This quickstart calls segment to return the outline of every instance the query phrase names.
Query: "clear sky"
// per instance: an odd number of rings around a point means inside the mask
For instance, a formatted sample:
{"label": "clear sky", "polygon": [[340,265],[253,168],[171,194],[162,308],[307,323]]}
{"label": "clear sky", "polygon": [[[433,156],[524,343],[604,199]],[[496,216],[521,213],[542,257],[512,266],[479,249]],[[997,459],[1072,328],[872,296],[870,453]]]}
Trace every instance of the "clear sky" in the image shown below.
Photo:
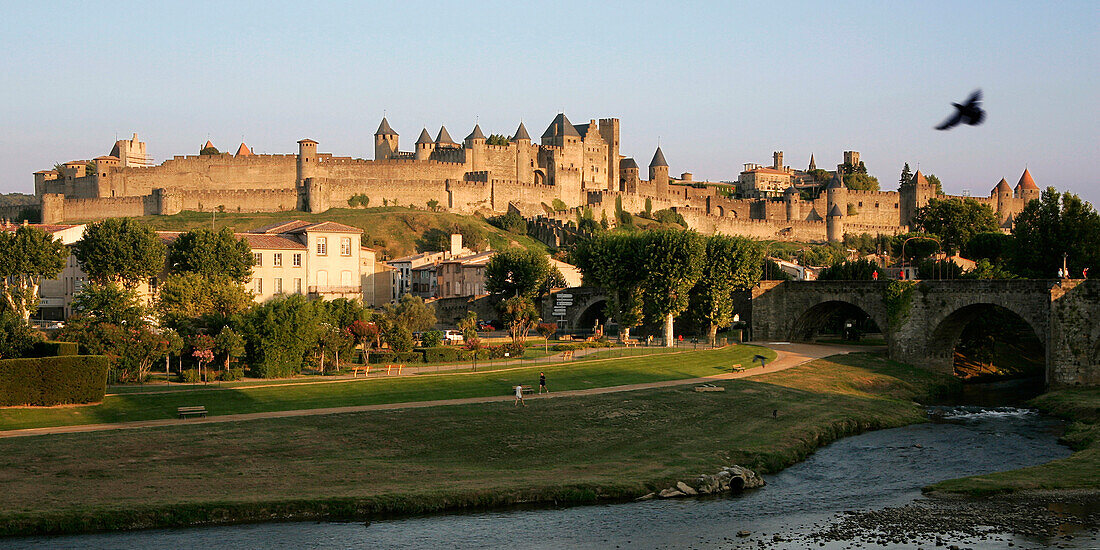
{"label": "clear sky", "polygon": [[[261,153],[293,153],[299,138],[317,139],[321,151],[366,158],[373,156],[373,134],[384,112],[401,138],[402,149],[410,150],[422,126],[434,134],[442,122],[460,140],[478,120],[485,132],[511,134],[522,119],[536,139],[559,110],[577,124],[608,116],[622,120],[622,151],[646,167],[659,139],[673,174],[692,171],[697,179],[734,180],[745,162],[770,163],[772,150],[784,150],[786,163],[803,169],[813,152],[819,167],[835,167],[844,150],[857,150],[885,190],[895,190],[903,161],[941,178],[946,191],[987,195],[1002,176],[1015,185],[1026,165],[1041,188],[1052,184],[1100,204],[1100,38],[1100,2],[718,2],[417,2],[380,3],[172,2],[8,2],[0,23],[0,191],[33,192],[33,172],[62,162],[107,154],[115,139],[138,133],[157,163],[176,154],[195,154],[207,139],[231,153],[242,140]],[[933,130],[974,88],[985,90],[986,124],[943,132]]]}

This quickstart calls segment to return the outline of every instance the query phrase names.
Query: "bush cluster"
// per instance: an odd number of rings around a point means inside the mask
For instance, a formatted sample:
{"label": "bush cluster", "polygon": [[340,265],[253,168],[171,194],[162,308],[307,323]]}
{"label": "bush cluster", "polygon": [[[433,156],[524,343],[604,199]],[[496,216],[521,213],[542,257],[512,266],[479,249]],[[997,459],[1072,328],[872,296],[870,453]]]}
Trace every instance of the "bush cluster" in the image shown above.
{"label": "bush cluster", "polygon": [[99,402],[103,399],[106,389],[108,363],[106,357],[72,355],[61,357],[49,357],[0,360],[0,406],[17,406],[21,405],[46,406]]}
{"label": "bush cluster", "polygon": [[586,342],[564,343],[557,344],[549,348],[554,351],[574,351],[587,348],[607,348],[614,347],[614,343],[607,340],[599,340],[601,341]]}

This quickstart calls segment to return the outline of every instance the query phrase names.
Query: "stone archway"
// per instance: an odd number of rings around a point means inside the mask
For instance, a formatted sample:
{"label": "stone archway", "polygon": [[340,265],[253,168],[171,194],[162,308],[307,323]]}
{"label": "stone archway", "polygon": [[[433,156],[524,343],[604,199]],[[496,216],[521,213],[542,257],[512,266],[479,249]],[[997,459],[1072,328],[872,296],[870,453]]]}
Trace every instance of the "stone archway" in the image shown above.
{"label": "stone archway", "polygon": [[850,322],[856,330],[862,332],[876,332],[882,334],[884,338],[889,338],[882,321],[862,307],[850,301],[835,299],[820,302],[806,309],[792,324],[788,340],[806,342],[813,341],[821,330],[839,321],[843,325]]}
{"label": "stone archway", "polygon": [[1015,353],[1020,356],[1021,362],[1025,359],[1041,361],[1044,378],[1050,380],[1047,373],[1049,367],[1046,355],[1047,344],[1045,331],[1037,328],[1034,322],[1025,315],[1011,308],[989,302],[978,302],[959,307],[943,316],[938,322],[932,325],[926,341],[925,348],[928,363],[941,372],[951,373],[956,372],[956,352],[965,330],[976,322],[988,325],[988,321],[983,321],[983,316],[992,315],[1001,320],[994,332],[998,333],[998,342],[1015,348]]}
{"label": "stone archway", "polygon": [[725,210],[723,206],[719,205],[717,207],[718,216],[720,217],[724,217],[725,215]]}
{"label": "stone archway", "polygon": [[546,175],[544,171],[540,169],[536,169],[533,173],[534,184],[539,185],[546,185]]}
{"label": "stone archway", "polygon": [[591,331],[597,322],[602,326],[606,327],[610,319],[605,310],[608,302],[606,299],[601,298],[590,302],[575,318],[575,330],[582,332]]}

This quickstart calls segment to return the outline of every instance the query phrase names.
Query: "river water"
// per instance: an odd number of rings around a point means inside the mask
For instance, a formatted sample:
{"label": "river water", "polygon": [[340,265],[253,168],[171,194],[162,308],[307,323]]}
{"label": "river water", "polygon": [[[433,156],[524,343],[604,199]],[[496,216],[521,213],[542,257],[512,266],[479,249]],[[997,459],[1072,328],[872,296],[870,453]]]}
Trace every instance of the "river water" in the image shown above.
{"label": "river water", "polygon": [[[933,416],[944,420],[849,437],[822,448],[804,462],[768,477],[766,487],[735,496],[585,506],[556,509],[526,509],[410,518],[359,523],[301,522],[2,540],[0,546],[19,548],[169,548],[192,547],[223,548],[534,548],[806,548],[808,542],[773,542],[773,534],[796,541],[846,511],[903,505],[920,497],[920,487],[941,480],[1035,465],[1070,455],[1070,451],[1056,442],[1062,423],[1021,408],[933,408]],[[1010,540],[1018,548],[1044,547],[1054,542],[999,533],[996,540],[951,539],[966,548],[1006,548]],[[1061,548],[1093,548],[1097,543],[1095,530],[1070,540],[1057,540]],[[851,548],[851,542],[812,543],[817,548]],[[750,537],[738,538],[738,531],[750,531]],[[906,549],[923,544],[891,546]],[[932,539],[924,547],[934,547]]]}

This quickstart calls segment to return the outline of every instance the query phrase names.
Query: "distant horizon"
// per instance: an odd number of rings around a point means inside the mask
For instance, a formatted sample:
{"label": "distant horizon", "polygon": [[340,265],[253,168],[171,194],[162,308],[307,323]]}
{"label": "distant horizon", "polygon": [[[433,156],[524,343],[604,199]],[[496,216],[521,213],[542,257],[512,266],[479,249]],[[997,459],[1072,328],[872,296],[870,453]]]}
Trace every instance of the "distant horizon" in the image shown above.
{"label": "distant horizon", "polygon": [[[1027,167],[1039,187],[1075,192],[1096,206],[1100,201],[1097,158],[1100,147],[1100,38],[1100,8],[1089,2],[1065,2],[1053,6],[1015,3],[888,5],[854,2],[821,6],[806,2],[730,7],[723,3],[594,5],[566,1],[558,11],[508,4],[363,7],[358,5],[241,4],[136,5],[124,15],[100,6],[13,5],[0,28],[11,53],[0,64],[11,79],[0,95],[7,109],[0,141],[0,192],[33,193],[33,173],[63,162],[106,155],[115,141],[139,134],[156,165],[175,155],[194,155],[207,139],[229,154],[243,141],[259,154],[294,154],[296,141],[309,136],[334,155],[373,159],[373,133],[384,114],[408,151],[424,126],[433,136],[443,124],[458,141],[478,122],[485,133],[511,135],[522,120],[535,141],[556,114],[563,111],[575,125],[610,116],[622,120],[621,153],[646,166],[659,142],[674,175],[690,171],[697,180],[735,181],[745,162],[770,166],[772,151],[784,151],[785,165],[804,170],[812,153],[819,168],[834,170],[845,150],[857,150],[883,191],[895,191],[903,164],[940,177],[946,194],[987,196],[1002,177],[1014,186]],[[940,132],[933,129],[976,87],[985,90],[986,124]]]}

